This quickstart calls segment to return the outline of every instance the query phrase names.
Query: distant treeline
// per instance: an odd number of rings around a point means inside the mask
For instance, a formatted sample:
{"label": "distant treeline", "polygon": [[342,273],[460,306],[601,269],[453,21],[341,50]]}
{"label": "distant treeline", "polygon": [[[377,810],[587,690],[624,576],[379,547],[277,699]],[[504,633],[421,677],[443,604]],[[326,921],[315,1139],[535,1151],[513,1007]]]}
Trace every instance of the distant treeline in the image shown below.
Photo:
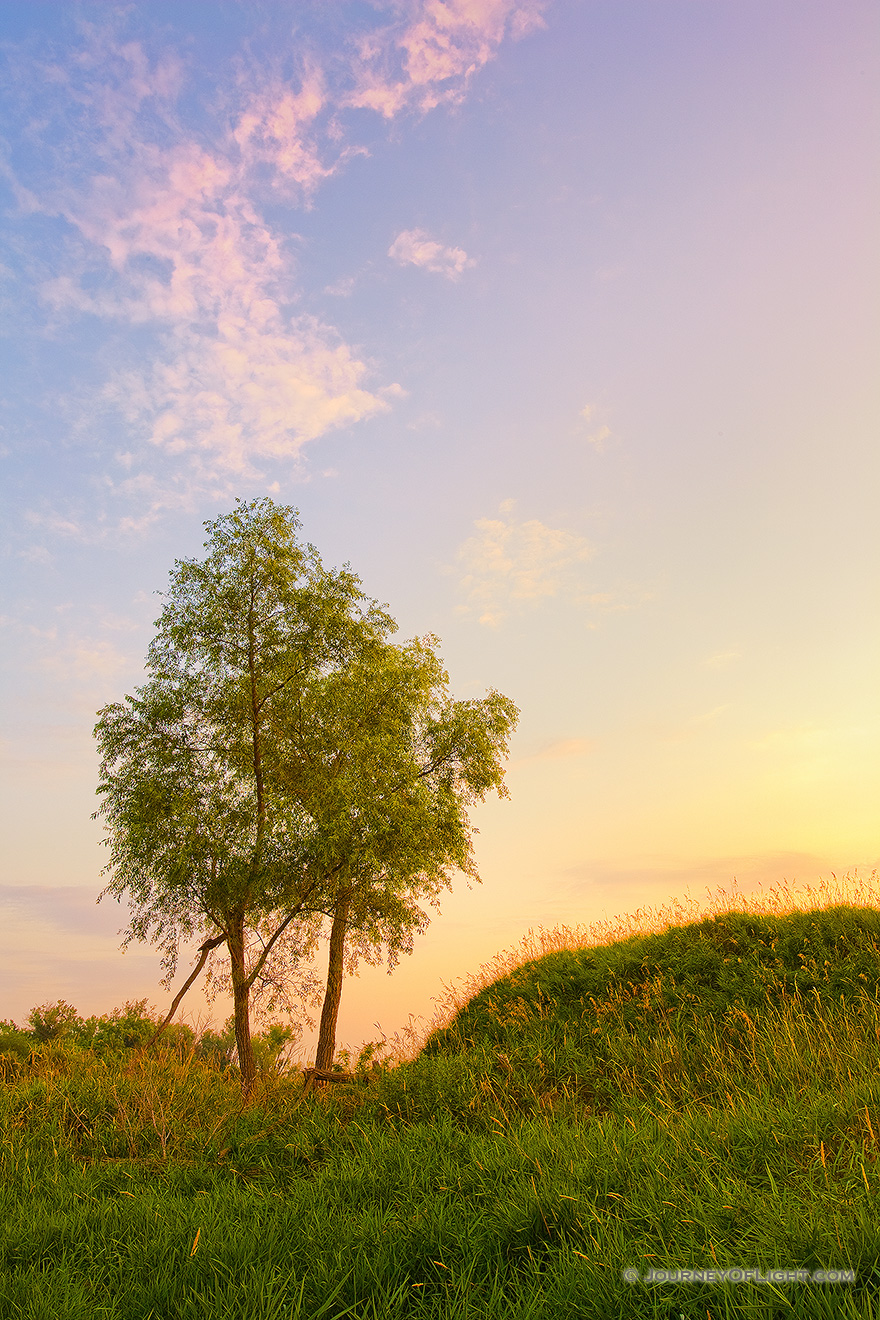
{"label": "distant treeline", "polygon": [[[96,1057],[107,1057],[144,1049],[162,1019],[144,1000],[128,1002],[105,1015],[84,1017],[64,1000],[37,1006],[31,1010],[23,1027],[10,1020],[0,1020],[0,1068],[3,1072],[16,1071],[16,1064],[25,1064],[35,1051],[51,1045],[91,1051]],[[196,1031],[184,1023],[173,1023],[165,1028],[158,1043],[162,1051],[184,1056],[192,1056],[221,1070],[234,1066],[236,1058],[234,1019],[230,1017],[220,1032],[208,1027]],[[292,1026],[273,1021],[253,1038],[259,1070],[283,1071],[288,1061],[289,1047],[300,1033]]]}

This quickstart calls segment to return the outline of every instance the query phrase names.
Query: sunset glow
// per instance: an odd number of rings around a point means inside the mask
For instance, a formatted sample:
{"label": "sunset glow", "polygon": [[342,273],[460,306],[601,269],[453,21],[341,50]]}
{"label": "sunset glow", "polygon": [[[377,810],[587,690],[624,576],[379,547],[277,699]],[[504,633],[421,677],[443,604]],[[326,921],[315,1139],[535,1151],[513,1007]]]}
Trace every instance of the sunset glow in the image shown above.
{"label": "sunset glow", "polygon": [[[304,534],[328,565],[349,565],[398,621],[401,637],[437,633],[456,698],[498,688],[522,709],[507,777],[512,797],[474,810],[482,887],[459,886],[393,977],[369,967],[344,990],[338,1038],[353,1045],[433,1012],[432,997],[538,926],[586,924],[709,889],[808,883],[880,865],[880,727],[877,130],[880,36],[874,4],[807,1],[464,0],[252,6],[160,3],[2,5],[2,463],[5,474],[3,1016],[22,1021],[33,1004],[62,997],[87,1014],[140,998],[167,1005],[154,950],[119,951],[120,908],[94,902],[104,883],[96,805],[95,711],[136,688],[170,567],[202,550],[203,521],[261,494],[300,509]],[[192,995],[191,1014],[229,1012]]]}

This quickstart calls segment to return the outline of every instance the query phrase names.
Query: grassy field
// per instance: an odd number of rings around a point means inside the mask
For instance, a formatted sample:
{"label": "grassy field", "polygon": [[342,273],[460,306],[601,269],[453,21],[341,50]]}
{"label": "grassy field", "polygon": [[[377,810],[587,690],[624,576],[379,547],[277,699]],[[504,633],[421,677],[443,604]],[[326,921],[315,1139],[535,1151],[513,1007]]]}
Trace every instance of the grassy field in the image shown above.
{"label": "grassy field", "polygon": [[[871,884],[842,900],[786,912],[783,894],[766,910],[717,911],[686,922],[637,914],[612,939],[587,930],[540,933],[450,995],[416,1055],[362,1068],[354,1081],[306,1095],[300,1076],[267,1070],[249,1107],[240,1104],[237,1076],[178,1048],[152,1058],[121,1048],[100,1053],[59,1037],[22,1056],[2,1052],[2,1274],[0,1319],[263,1320],[327,1317],[516,1320],[550,1317],[721,1320],[725,1317],[880,1317],[880,908]],[[645,1281],[648,1270],[804,1270],[801,1282]],[[852,1282],[814,1282],[818,1271],[852,1271]]]}

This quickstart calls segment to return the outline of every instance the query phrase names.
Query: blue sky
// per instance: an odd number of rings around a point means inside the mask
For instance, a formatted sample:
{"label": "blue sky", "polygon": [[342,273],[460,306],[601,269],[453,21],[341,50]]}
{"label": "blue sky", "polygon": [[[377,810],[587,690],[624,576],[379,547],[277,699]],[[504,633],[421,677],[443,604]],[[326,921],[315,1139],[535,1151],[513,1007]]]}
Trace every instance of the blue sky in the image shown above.
{"label": "blue sky", "polygon": [[477,811],[483,887],[454,893],[411,959],[390,979],[368,972],[344,995],[341,1032],[358,1039],[428,1010],[436,989],[541,924],[588,922],[739,879],[744,888],[872,869],[878,863],[877,200],[879,26],[873,4],[527,0],[417,0],[384,4],[2,5],[0,440],[4,473],[4,882],[9,906],[3,1016],[63,995],[88,1012],[143,994],[161,1003],[156,959],[146,950],[118,956],[118,909],[94,906],[102,860],[95,823],[94,711],[136,685],[170,565],[201,548],[202,520],[266,492],[301,509],[304,534],[332,565],[348,561],[409,635],[438,632],[457,696],[499,687],[523,710],[508,776],[513,799]]}

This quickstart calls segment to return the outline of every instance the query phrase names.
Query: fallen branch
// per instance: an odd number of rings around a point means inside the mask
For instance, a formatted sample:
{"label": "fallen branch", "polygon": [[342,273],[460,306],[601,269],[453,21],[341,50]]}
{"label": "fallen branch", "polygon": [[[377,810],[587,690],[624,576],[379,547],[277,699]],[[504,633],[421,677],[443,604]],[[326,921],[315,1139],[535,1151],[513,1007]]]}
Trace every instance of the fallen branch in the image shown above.
{"label": "fallen branch", "polygon": [[316,1086],[329,1083],[350,1082],[354,1080],[354,1074],[346,1071],[338,1071],[313,1068],[303,1069],[304,1087],[305,1092],[309,1092]]}

